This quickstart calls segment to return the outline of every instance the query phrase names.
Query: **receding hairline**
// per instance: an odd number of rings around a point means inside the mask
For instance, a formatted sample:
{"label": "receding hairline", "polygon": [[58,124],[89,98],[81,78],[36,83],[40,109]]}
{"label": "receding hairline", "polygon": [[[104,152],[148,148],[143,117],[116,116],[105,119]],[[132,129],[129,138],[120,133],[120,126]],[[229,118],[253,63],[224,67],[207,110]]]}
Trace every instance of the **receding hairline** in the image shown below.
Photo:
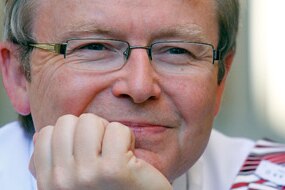
{"label": "receding hairline", "polygon": [[[63,41],[67,39],[77,35],[81,33],[88,33],[112,35],[114,34],[115,37],[114,31],[117,32],[119,31],[107,25],[101,26],[100,25],[96,25],[96,21],[92,20],[94,21],[87,22],[89,21],[82,23],[82,22],[67,24],[69,23],[63,23],[67,26],[65,31],[60,31],[56,33],[52,40]],[[179,37],[187,37],[194,40],[198,42],[209,42],[208,36],[204,34],[202,28],[197,25],[189,23],[191,24],[187,25],[176,25],[175,27],[167,28],[162,28],[156,32],[158,37],[162,36],[162,37],[166,36],[174,37],[175,35]],[[45,6],[43,3],[47,2],[49,0],[30,0],[28,1],[34,2],[38,2],[37,5],[36,10],[34,10],[34,14],[40,14],[41,10],[39,10]],[[32,28],[31,34],[35,34],[34,39],[36,39],[37,38],[35,28]],[[35,15],[32,22],[34,27],[36,22],[37,16]],[[214,10],[216,15],[217,10],[215,8]],[[217,0],[212,0],[214,1],[216,5]],[[218,19],[217,21],[217,26],[218,24]],[[212,42],[210,41],[210,43],[214,43]]]}

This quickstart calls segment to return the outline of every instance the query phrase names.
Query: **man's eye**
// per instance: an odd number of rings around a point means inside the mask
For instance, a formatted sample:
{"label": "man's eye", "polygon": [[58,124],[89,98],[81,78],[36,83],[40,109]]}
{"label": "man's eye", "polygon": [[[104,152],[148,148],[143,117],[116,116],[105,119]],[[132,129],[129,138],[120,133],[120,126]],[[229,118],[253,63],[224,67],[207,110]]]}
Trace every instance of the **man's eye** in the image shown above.
{"label": "man's eye", "polygon": [[193,58],[197,58],[197,54],[192,52],[196,52],[194,51],[190,51],[186,49],[182,48],[175,47],[168,49],[167,52],[170,56],[171,55],[176,56],[174,55],[181,56],[185,56]]}
{"label": "man's eye", "polygon": [[171,54],[185,54],[190,53],[186,50],[181,48],[172,48],[167,51]]}
{"label": "man's eye", "polygon": [[100,43],[96,44],[91,44],[85,45],[80,47],[79,49],[93,50],[100,51],[105,50],[108,48],[103,44],[98,44]]}

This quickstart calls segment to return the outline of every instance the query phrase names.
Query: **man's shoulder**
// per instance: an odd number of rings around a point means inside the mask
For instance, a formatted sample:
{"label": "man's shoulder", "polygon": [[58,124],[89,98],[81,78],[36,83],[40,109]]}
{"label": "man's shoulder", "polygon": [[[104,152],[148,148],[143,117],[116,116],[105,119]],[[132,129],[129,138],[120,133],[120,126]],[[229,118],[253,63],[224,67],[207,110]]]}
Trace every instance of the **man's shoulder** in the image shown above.
{"label": "man's shoulder", "polygon": [[0,161],[0,165],[4,162],[13,161],[10,159],[15,157],[15,158],[23,156],[29,156],[31,152],[30,151],[32,143],[32,135],[25,132],[23,128],[20,126],[19,122],[15,121],[16,122],[12,122],[5,125],[0,128],[0,156],[1,154]]}
{"label": "man's shoulder", "polygon": [[212,132],[211,136],[209,140],[209,145],[210,147],[213,146],[215,147],[215,152],[217,152],[217,147],[221,147],[218,150],[222,152],[228,151],[232,151],[237,152],[235,151],[239,150],[243,152],[245,151],[246,152],[253,148],[255,144],[255,141],[252,140],[247,138],[239,137],[231,137],[224,134],[216,130],[212,130]]}
{"label": "man's shoulder", "polygon": [[[9,123],[1,127],[0,128],[0,150],[4,150],[8,148],[8,146],[17,145],[21,144],[24,142],[29,142],[32,138],[31,134],[26,133],[25,131],[18,121],[14,121],[14,122]],[[12,149],[8,149],[8,151],[10,150]]]}
{"label": "man's shoulder", "polygon": [[1,127],[0,130],[0,179],[1,189],[8,190],[26,190],[26,189],[30,190],[33,182],[28,167],[31,154],[33,146],[32,145],[32,136],[26,133],[23,129],[18,122],[13,122],[8,124]]}
{"label": "man's shoulder", "polygon": [[18,121],[15,121],[8,123],[2,126],[0,126],[0,136],[3,137],[7,136],[7,135],[11,133],[9,132],[15,131],[13,132],[18,132],[23,131],[21,125],[20,127],[20,123]]}
{"label": "man's shoulder", "polygon": [[215,130],[213,130],[207,147],[202,157],[205,167],[204,176],[205,174],[206,181],[211,181],[207,184],[209,184],[217,182],[221,182],[219,189],[228,189],[231,185],[239,171],[243,163],[246,159],[250,152],[254,148],[255,142],[249,139],[244,138],[230,137],[223,134]]}
{"label": "man's shoulder", "polygon": [[[229,189],[234,181],[243,163],[254,146],[255,142],[251,140],[243,138],[237,138],[229,137],[213,129],[207,146],[204,152],[200,158],[190,169],[187,174],[182,176],[176,180],[175,184],[174,189],[185,189],[186,184],[189,183],[192,189],[203,190],[215,189],[224,190]],[[190,182],[186,182],[188,177],[189,181]]]}
{"label": "man's shoulder", "polygon": [[267,139],[262,139],[257,142],[244,163],[238,175],[235,180],[235,182],[232,187],[232,189],[285,189],[285,167],[284,169],[285,163],[285,144],[280,143]]}
{"label": "man's shoulder", "polygon": [[220,162],[222,160],[227,161],[227,163],[231,163],[232,160],[240,160],[240,159],[244,160],[254,146],[255,145],[255,141],[246,138],[238,137],[230,137],[216,130],[213,130],[207,147],[205,151],[205,154],[209,156],[212,155],[211,157],[216,159],[213,160]]}

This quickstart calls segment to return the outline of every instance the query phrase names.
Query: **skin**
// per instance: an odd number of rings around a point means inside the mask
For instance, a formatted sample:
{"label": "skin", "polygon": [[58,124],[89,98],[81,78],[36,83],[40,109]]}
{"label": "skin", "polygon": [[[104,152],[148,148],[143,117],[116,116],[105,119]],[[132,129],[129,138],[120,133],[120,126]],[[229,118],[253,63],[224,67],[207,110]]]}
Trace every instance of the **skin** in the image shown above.
{"label": "skin", "polygon": [[[36,49],[32,52],[31,59],[31,82],[27,82],[18,62],[16,46],[10,43],[2,43],[0,60],[4,85],[15,109],[23,115],[32,113],[36,130],[34,156],[31,161],[32,171],[37,178],[40,189],[56,189],[63,186],[68,189],[91,189],[95,187],[99,189],[127,189],[171,189],[169,183],[190,168],[201,155],[208,141],[214,117],[218,112],[226,76],[221,84],[217,85],[217,64],[206,70],[193,72],[189,75],[170,75],[157,72],[152,66],[145,50],[141,49],[133,50],[125,66],[121,69],[113,72],[103,73],[78,70],[67,66],[64,62],[63,56]],[[127,41],[132,45],[144,46],[159,40],[198,40],[218,46],[218,26],[214,8],[214,0],[173,1],[169,0],[146,1],[140,0],[105,1],[89,0],[84,1],[74,0],[41,0],[34,21],[33,31],[37,42],[62,42],[72,37],[97,37],[118,39]],[[232,61],[233,53],[226,57],[226,65],[229,70]]]}

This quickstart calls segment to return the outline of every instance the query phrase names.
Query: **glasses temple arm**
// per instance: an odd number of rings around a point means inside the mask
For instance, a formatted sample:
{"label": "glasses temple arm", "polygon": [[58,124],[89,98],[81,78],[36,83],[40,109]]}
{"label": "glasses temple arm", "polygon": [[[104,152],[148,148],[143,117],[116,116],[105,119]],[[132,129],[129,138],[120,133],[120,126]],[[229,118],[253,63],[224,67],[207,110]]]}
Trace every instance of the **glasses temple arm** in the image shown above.
{"label": "glasses temple arm", "polygon": [[27,45],[34,48],[36,48],[44,50],[51,52],[52,52],[65,55],[67,44],[68,43],[56,44],[40,43],[32,43]]}
{"label": "glasses temple arm", "polygon": [[213,50],[213,57],[215,61],[218,60],[222,59],[221,58],[221,54],[219,50]]}

